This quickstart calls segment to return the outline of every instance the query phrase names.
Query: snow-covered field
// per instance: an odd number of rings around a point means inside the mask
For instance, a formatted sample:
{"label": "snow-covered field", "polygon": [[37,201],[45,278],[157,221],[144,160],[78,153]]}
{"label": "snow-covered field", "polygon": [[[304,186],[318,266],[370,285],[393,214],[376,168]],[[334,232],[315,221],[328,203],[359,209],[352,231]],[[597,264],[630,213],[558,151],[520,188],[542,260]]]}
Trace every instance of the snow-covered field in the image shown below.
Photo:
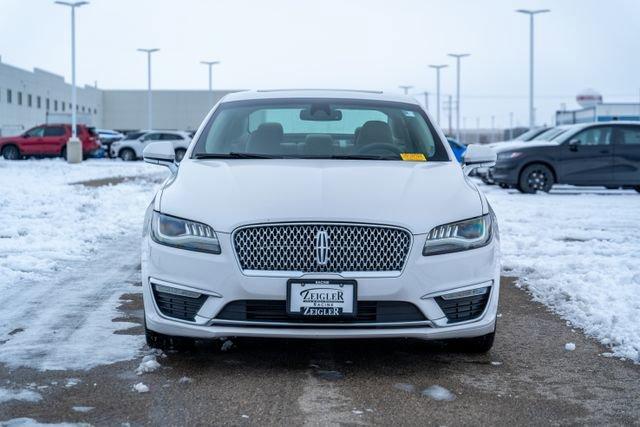
{"label": "snow-covered field", "polygon": [[640,230],[638,223],[640,216],[640,194],[632,190],[606,190],[602,188],[583,188],[567,186],[557,186],[548,194],[523,195],[514,190],[502,190],[495,186],[486,186],[480,183],[480,188],[485,191],[498,217],[502,242],[504,274],[519,277],[519,285],[529,291],[535,299],[548,306],[572,324],[611,348],[604,356],[613,355],[640,362]]}
{"label": "snow-covered field", "polygon": [[[89,368],[96,365],[134,358],[142,344],[142,337],[113,333],[136,325],[126,322],[111,322],[118,314],[119,297],[126,292],[140,292],[133,284],[139,279],[135,275],[139,261],[139,239],[144,211],[167,170],[140,162],[130,163],[94,160],[77,165],[68,165],[60,159],[11,162],[0,160],[0,292],[0,362],[10,367],[27,366],[43,369]],[[113,177],[136,177],[118,184],[93,187],[74,183]]]}
{"label": "snow-covered field", "polygon": [[[40,369],[84,369],[140,356],[144,339],[139,335],[116,333],[136,325],[129,322],[113,322],[121,313],[117,310],[122,294],[138,291],[139,240],[144,211],[167,170],[140,162],[126,163],[119,161],[96,160],[70,166],[60,160],[39,160],[12,162],[0,160],[0,331],[0,362],[11,368],[25,366]],[[610,353],[640,362],[640,229],[636,226],[640,213],[640,195],[633,191],[615,191],[561,187],[548,194],[525,195],[479,184],[487,194],[499,218],[505,274],[519,276],[519,285],[577,327],[611,348]],[[132,177],[114,185],[84,185],[75,183],[114,177]]]}

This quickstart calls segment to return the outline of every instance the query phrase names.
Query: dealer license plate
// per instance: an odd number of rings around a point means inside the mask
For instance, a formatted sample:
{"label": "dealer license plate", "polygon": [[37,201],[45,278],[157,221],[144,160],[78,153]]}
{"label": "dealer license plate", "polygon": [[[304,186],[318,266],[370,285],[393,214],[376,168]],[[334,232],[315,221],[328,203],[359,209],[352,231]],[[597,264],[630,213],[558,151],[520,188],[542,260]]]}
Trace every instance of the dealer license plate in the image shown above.
{"label": "dealer license plate", "polygon": [[302,279],[290,279],[287,284],[287,310],[289,315],[300,316],[323,317],[352,317],[356,315],[357,307],[357,296],[356,298],[357,285],[355,281],[351,280],[324,280]]}

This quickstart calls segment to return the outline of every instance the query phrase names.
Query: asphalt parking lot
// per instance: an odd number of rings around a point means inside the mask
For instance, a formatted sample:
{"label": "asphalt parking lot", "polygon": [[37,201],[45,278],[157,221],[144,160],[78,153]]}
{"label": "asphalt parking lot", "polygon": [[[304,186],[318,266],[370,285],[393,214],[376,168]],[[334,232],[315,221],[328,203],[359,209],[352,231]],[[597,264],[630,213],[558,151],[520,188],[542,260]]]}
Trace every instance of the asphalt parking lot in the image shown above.
{"label": "asphalt parking lot", "polygon": [[[34,403],[15,401],[0,404],[0,420],[29,417],[40,422],[84,422],[96,425],[159,425],[210,425],[217,424],[282,425],[392,424],[411,425],[510,425],[623,424],[640,424],[640,367],[630,362],[601,356],[606,349],[570,327],[540,304],[534,302],[507,277],[502,282],[501,314],[496,344],[488,355],[467,355],[450,352],[446,345],[402,340],[376,341],[296,341],[234,340],[231,349],[221,352],[219,344],[203,343],[190,351],[159,356],[160,370],[138,376],[135,371],[141,359],[100,367],[87,371],[39,371],[23,368],[11,371],[0,367],[0,375],[6,386],[36,389],[44,399]],[[140,295],[124,295],[123,316],[142,321]],[[142,380],[149,388],[149,393],[136,393],[131,387]],[[440,393],[427,394],[435,386],[444,387],[444,400],[434,400]],[[576,343],[575,351],[564,350],[567,342]],[[125,333],[142,334],[140,327],[130,329]]]}

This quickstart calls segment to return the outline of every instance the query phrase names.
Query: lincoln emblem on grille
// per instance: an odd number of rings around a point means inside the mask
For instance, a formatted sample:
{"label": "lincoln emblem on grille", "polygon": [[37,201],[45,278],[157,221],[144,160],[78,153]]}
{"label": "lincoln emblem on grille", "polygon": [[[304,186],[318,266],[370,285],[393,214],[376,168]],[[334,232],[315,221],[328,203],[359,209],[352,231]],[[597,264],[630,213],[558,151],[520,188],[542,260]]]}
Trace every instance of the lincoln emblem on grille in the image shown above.
{"label": "lincoln emblem on grille", "polygon": [[315,256],[317,265],[323,266],[327,265],[329,258],[329,241],[327,231],[321,230],[316,233],[315,240]]}

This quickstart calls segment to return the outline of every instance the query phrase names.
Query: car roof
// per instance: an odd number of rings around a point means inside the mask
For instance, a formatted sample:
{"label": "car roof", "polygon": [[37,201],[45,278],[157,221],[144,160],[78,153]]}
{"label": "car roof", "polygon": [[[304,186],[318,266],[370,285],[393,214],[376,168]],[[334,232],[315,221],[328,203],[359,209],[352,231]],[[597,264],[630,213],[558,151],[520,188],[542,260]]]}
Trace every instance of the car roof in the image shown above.
{"label": "car roof", "polygon": [[316,99],[320,98],[333,99],[356,100],[362,100],[388,102],[398,102],[419,105],[418,101],[414,98],[409,96],[378,91],[355,90],[335,89],[284,89],[280,90],[257,90],[236,92],[229,94],[222,98],[221,103],[240,101],[278,99],[307,99],[311,98]]}
{"label": "car roof", "polygon": [[637,126],[640,125],[640,121],[625,121],[614,120],[610,121],[604,121],[592,122],[584,123],[572,124],[557,126],[558,128],[577,129],[582,129],[594,126],[604,126],[602,125],[610,126],[633,125]]}

